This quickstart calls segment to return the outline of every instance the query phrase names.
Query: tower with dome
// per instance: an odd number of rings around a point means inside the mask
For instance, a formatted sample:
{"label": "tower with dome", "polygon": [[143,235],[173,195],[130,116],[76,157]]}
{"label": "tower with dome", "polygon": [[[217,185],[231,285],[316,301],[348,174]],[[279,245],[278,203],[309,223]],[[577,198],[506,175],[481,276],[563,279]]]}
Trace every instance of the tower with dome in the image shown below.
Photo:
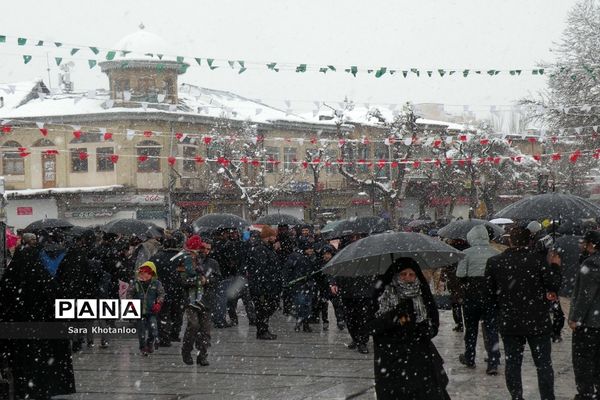
{"label": "tower with dome", "polygon": [[162,108],[161,105],[177,104],[178,98],[178,75],[184,73],[189,65],[173,56],[173,50],[163,38],[146,30],[144,25],[140,23],[139,30],[122,38],[115,46],[116,56],[111,60],[99,63],[102,71],[108,75],[110,96],[115,102],[115,106],[128,107],[133,107],[142,102],[147,103],[155,108]]}

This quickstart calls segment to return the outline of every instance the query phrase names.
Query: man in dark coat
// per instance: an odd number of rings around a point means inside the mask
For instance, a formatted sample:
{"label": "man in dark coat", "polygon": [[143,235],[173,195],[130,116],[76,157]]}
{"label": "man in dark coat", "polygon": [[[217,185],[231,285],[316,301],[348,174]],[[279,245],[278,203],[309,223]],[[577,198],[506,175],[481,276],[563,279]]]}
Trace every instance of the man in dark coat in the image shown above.
{"label": "man in dark coat", "polygon": [[582,264],[577,274],[569,317],[569,327],[573,330],[572,343],[572,355],[575,380],[578,393],[575,399],[597,399],[600,394],[600,268],[600,231],[589,231],[584,236],[584,251],[589,255]]}
{"label": "man in dark coat", "polygon": [[158,318],[159,345],[162,347],[170,347],[172,338],[178,338],[181,329],[185,304],[185,292],[182,283],[179,270],[183,264],[184,254],[182,251],[185,237],[182,232],[176,232],[163,240],[163,248],[149,259],[156,265],[157,270],[157,274],[165,290],[165,299],[162,305]]}
{"label": "man in dark coat", "polygon": [[[80,298],[88,282],[84,274],[87,270],[86,256],[80,252],[65,249],[63,233],[57,230],[40,232],[40,245],[23,250],[14,258],[0,281],[0,322],[47,322],[54,321],[54,307],[55,299]],[[17,398],[50,399],[54,395],[75,393],[75,385],[69,339],[33,339],[5,340],[0,342],[0,362],[11,369],[15,380],[15,394]]]}
{"label": "man in dark coat", "polygon": [[268,226],[264,226],[261,231],[260,238],[248,252],[245,262],[248,276],[250,293],[256,312],[257,339],[266,340],[275,340],[277,336],[269,331],[268,321],[277,308],[280,298],[283,282],[279,259],[273,249],[273,245],[277,239],[277,232]]}
{"label": "man in dark coat", "polygon": [[[368,321],[372,318],[376,308],[374,299],[375,287],[378,279],[374,276],[360,276],[358,277],[335,277],[335,283],[331,289],[333,295],[340,294],[345,312],[345,316],[347,328],[352,340],[347,346],[349,350],[356,350],[363,354],[368,354],[368,350],[369,332],[367,326]],[[360,239],[362,235],[354,234],[342,238],[340,249]]]}
{"label": "man in dark coat", "polygon": [[521,373],[521,368],[525,343],[529,344],[537,371],[539,391],[543,400],[554,400],[554,376],[551,358],[551,340],[552,324],[548,307],[548,301],[556,300],[560,284],[560,257],[553,252],[547,260],[542,254],[527,247],[530,242],[530,231],[518,225],[510,230],[510,248],[498,255],[488,259],[485,274],[490,305],[491,303],[497,311],[498,328],[503,340],[506,360],[505,375],[507,387],[513,400],[522,400],[523,396]]}

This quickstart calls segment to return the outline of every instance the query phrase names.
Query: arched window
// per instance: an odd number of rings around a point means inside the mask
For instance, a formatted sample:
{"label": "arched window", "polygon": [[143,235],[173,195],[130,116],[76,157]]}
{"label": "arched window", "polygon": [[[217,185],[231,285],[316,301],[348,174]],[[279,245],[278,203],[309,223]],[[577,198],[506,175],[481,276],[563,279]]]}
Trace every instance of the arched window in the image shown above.
{"label": "arched window", "polygon": [[55,145],[51,140],[44,138],[42,138],[38,140],[31,146],[34,147],[54,147]]}
{"label": "arched window", "polygon": [[137,171],[141,173],[148,173],[159,172],[161,171],[160,160],[161,150],[162,146],[157,142],[149,140],[139,142],[136,146],[138,156],[146,156],[149,158],[147,160],[140,162],[138,160],[138,167]]}
{"label": "arched window", "polygon": [[2,169],[4,175],[24,175],[24,159],[20,155],[19,148],[22,148],[21,144],[15,141],[8,141],[3,144],[2,149]]}

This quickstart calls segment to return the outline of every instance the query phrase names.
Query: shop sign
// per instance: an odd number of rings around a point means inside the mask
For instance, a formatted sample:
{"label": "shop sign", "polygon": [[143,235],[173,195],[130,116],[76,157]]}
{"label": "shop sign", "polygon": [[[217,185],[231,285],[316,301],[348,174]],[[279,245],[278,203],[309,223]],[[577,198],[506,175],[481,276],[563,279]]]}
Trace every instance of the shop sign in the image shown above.
{"label": "shop sign", "polygon": [[31,207],[17,207],[17,215],[33,215],[33,208]]}
{"label": "shop sign", "polygon": [[65,212],[65,217],[69,218],[88,219],[105,217],[109,217],[115,214],[111,211],[107,210],[86,210],[84,211],[77,211]]}
{"label": "shop sign", "polygon": [[105,204],[164,204],[165,200],[165,196],[162,194],[126,194],[122,195],[102,195],[82,196],[81,201],[82,203]]}

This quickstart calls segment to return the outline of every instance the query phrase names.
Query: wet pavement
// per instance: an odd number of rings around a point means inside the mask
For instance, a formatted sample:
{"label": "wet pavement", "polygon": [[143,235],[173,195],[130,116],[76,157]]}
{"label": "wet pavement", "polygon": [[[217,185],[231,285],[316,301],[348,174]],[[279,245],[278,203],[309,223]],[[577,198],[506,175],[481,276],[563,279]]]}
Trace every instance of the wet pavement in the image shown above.
{"label": "wet pavement", "polygon": [[[74,361],[78,394],[58,397],[62,399],[155,399],[160,400],[191,399],[342,399],[365,390],[357,399],[374,399],[373,380],[373,354],[362,355],[345,347],[349,340],[347,330],[339,331],[332,320],[328,332],[322,331],[320,323],[312,325],[314,333],[293,332],[294,323],[279,312],[272,319],[271,328],[279,337],[274,341],[260,341],[255,339],[255,328],[249,326],[242,312],[239,326],[225,329],[213,329],[209,358],[210,366],[188,366],[182,363],[179,342],[168,348],[162,348],[148,357],[140,356],[137,347],[137,340],[113,340],[109,349],[91,348],[76,354]],[[479,342],[476,370],[468,370],[459,364],[458,355],[463,349],[462,333],[452,332],[453,323],[450,312],[442,311],[440,333],[434,341],[445,360],[445,367],[450,379],[448,390],[452,399],[475,400],[503,400],[509,398],[504,382],[503,361],[499,376],[487,376],[485,372],[484,353]],[[565,331],[564,342],[553,345],[553,360],[555,372],[555,389],[558,400],[573,399],[575,392],[571,356],[570,334]],[[527,349],[523,369],[524,398],[539,399],[535,371],[530,354]]]}

